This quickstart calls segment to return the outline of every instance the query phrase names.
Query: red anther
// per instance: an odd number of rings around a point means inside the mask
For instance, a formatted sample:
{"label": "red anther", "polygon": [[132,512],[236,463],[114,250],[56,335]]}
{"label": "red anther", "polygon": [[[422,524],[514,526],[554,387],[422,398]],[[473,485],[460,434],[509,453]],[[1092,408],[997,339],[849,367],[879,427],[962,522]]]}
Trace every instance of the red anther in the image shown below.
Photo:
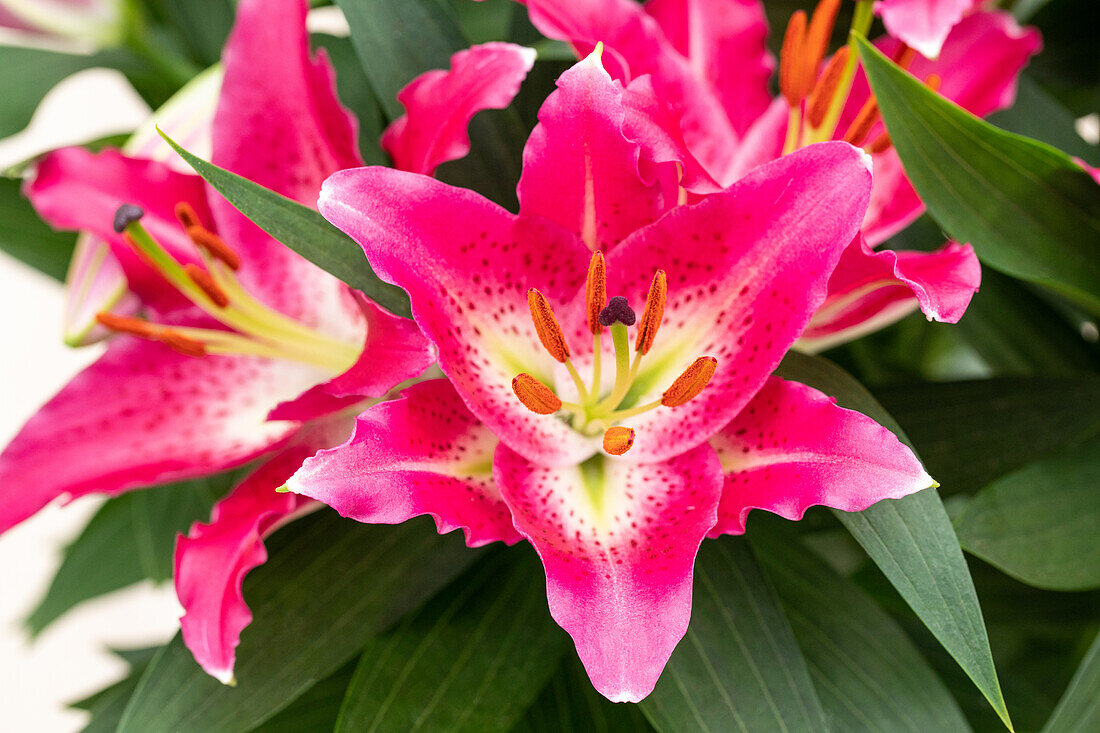
{"label": "red anther", "polygon": [[915,57],[916,51],[905,43],[901,43],[899,47],[892,56],[894,63],[903,69],[907,69]]}
{"label": "red anther", "polygon": [[185,355],[197,358],[206,356],[207,352],[205,346],[202,342],[192,339],[170,329],[167,329],[160,334],[160,340],[166,345],[176,351]]}
{"label": "red anther", "polygon": [[550,388],[534,377],[526,373],[521,373],[512,380],[512,388],[520,402],[531,411],[541,415],[550,415],[562,408],[562,401]]}
{"label": "red anther", "polygon": [[780,54],[779,84],[781,92],[791,107],[797,105],[806,94],[802,89],[804,85],[799,76],[802,67],[801,58],[803,53],[807,21],[807,16],[804,10],[799,10],[792,14],[787,26]]}
{"label": "red anther", "polygon": [[570,351],[565,339],[562,329],[555,317],[553,311],[545,297],[536,288],[531,288],[528,292],[528,305],[537,334],[542,344],[554,359],[563,363],[570,357]]}
{"label": "red anther", "polygon": [[845,45],[831,58],[814,88],[807,105],[807,118],[811,126],[815,128],[821,125],[833,101],[842,78],[844,70],[849,58],[849,48]]}
{"label": "red anther", "polygon": [[229,304],[230,300],[226,293],[216,284],[210,274],[194,263],[187,263],[184,267],[185,271],[191,280],[220,308],[226,308]]}
{"label": "red anther", "polygon": [[609,455],[624,455],[632,446],[635,439],[635,432],[632,428],[620,426],[613,426],[605,431],[603,439],[603,448]]}
{"label": "red anther", "polygon": [[713,357],[699,357],[686,369],[662,395],[661,404],[668,407],[676,407],[684,404],[700,394],[712,378],[716,370],[717,360]]}
{"label": "red anther", "polygon": [[239,255],[226,244],[220,237],[200,226],[187,227],[187,233],[195,245],[205,250],[213,257],[221,261],[234,271],[238,270],[241,263]]}
{"label": "red anther", "polygon": [[873,140],[870,145],[866,147],[867,152],[873,154],[877,154],[888,150],[892,145],[892,141],[888,132],[883,132]]}
{"label": "red anther", "polygon": [[843,140],[853,145],[860,146],[864,142],[874,126],[881,118],[876,96],[871,95],[861,108],[845,133]]}
{"label": "red anther", "polygon": [[108,312],[100,312],[96,314],[97,322],[112,331],[138,336],[144,338],[156,339],[159,328],[143,319],[133,317],[116,315]]}
{"label": "red anther", "polygon": [[174,212],[177,219],[185,230],[194,227],[202,226],[192,206],[186,202],[181,201],[175,205]]}
{"label": "red anther", "polygon": [[602,252],[596,251],[591,258],[586,284],[586,312],[587,324],[591,333],[596,334],[600,333],[602,329],[599,319],[599,314],[607,304],[606,264]]}
{"label": "red anther", "polygon": [[809,88],[816,76],[818,68],[827,51],[840,5],[840,0],[821,0],[814,11],[807,29],[802,57],[802,69],[800,73],[800,78],[805,87],[803,96],[809,92]]}
{"label": "red anther", "polygon": [[652,346],[663,317],[667,296],[667,276],[664,270],[658,270],[654,276],[649,289],[644,310],[639,325],[636,337],[635,350],[646,355]]}
{"label": "red anther", "polygon": [[930,74],[924,83],[928,88],[934,92],[938,92],[940,88],[942,80],[940,76],[936,74]]}

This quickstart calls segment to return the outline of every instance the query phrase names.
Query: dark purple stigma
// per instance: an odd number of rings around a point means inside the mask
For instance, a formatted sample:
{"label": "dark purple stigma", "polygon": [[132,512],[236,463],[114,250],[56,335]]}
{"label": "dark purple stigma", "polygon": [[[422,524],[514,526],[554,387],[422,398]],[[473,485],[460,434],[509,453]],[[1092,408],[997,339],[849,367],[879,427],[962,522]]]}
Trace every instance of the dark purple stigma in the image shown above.
{"label": "dark purple stigma", "polygon": [[600,325],[605,327],[609,327],[618,322],[628,326],[634,325],[636,321],[636,316],[634,312],[628,304],[627,299],[623,296],[616,296],[611,298],[607,306],[602,309],[598,317]]}
{"label": "dark purple stigma", "polygon": [[115,213],[113,221],[113,228],[117,233],[121,233],[131,224],[140,220],[144,215],[144,210],[140,207],[129,203],[125,203],[118,207]]}

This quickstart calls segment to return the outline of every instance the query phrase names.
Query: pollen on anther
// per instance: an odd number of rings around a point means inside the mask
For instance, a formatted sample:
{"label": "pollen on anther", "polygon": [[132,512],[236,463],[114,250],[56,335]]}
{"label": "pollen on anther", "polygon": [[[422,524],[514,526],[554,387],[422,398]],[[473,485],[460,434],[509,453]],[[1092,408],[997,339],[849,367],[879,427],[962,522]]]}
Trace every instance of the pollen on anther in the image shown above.
{"label": "pollen on anther", "polygon": [[181,201],[176,204],[174,208],[174,212],[177,219],[185,230],[194,227],[202,226],[192,206],[186,202]]}
{"label": "pollen on anther", "polygon": [[536,288],[531,288],[528,292],[528,303],[531,316],[539,339],[543,346],[555,360],[564,363],[570,356],[570,351],[562,330],[546,298]]}
{"label": "pollen on anther", "polygon": [[184,268],[190,279],[220,308],[224,308],[228,306],[230,301],[228,295],[214,281],[211,275],[194,263],[187,263]]}
{"label": "pollen on anther", "polygon": [[806,88],[803,92],[803,96],[809,91],[808,87],[817,74],[817,70],[826,53],[840,7],[840,0],[821,0],[813,12],[805,34],[804,47],[801,59],[803,66],[799,73],[800,79]]}
{"label": "pollen on anther", "polygon": [[606,265],[603,254],[597,250],[591,258],[586,282],[586,314],[588,329],[594,334],[601,332],[601,325],[599,321],[599,315],[607,303]]}
{"label": "pollen on anther", "polygon": [[209,253],[213,257],[222,262],[234,271],[239,269],[241,262],[239,255],[219,237],[201,226],[187,227],[187,234],[195,245]]}
{"label": "pollen on anther", "polygon": [[655,274],[648,292],[645,306],[637,333],[635,346],[635,350],[640,352],[644,355],[648,353],[652,346],[663,317],[667,296],[667,276],[664,270],[658,270]]}
{"label": "pollen on anther", "polygon": [[696,359],[674,382],[662,395],[661,404],[668,407],[676,407],[686,403],[698,395],[707,385],[716,371],[717,361],[714,357],[704,356]]}
{"label": "pollen on anther", "polygon": [[521,403],[531,411],[541,415],[550,415],[562,408],[562,401],[550,388],[528,373],[520,373],[512,381],[512,389]]}
{"label": "pollen on anther", "polygon": [[802,84],[799,74],[801,67],[801,59],[807,22],[807,16],[804,10],[799,10],[793,13],[788,23],[781,48],[780,59],[779,84],[781,92],[792,107],[800,102],[805,93],[802,89]]}
{"label": "pollen on anther", "polygon": [[812,126],[817,127],[821,125],[831,105],[839,85],[849,57],[849,49],[846,45],[837,51],[826,66],[807,103],[807,118]]}
{"label": "pollen on anther", "polygon": [[632,428],[621,426],[614,426],[606,429],[603,439],[603,449],[609,454],[618,456],[626,453],[633,445],[635,438],[635,432]]}

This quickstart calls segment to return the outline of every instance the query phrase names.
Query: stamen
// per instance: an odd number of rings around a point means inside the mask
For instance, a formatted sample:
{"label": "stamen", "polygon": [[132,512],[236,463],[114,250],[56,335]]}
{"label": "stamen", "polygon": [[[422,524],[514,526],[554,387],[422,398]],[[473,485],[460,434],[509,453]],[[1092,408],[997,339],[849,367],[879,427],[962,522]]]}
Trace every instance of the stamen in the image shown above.
{"label": "stamen", "polygon": [[187,227],[186,232],[194,244],[225,264],[231,269],[235,271],[240,268],[241,262],[239,255],[233,250],[218,236],[199,225]]}
{"label": "stamen", "polygon": [[658,270],[654,276],[647,295],[646,302],[639,327],[637,331],[635,349],[643,355],[648,353],[652,346],[657,332],[662,320],[667,296],[667,276],[664,270]]}
{"label": "stamen", "polygon": [[915,57],[916,51],[905,43],[901,43],[899,47],[892,56],[894,63],[903,69],[907,69]]}
{"label": "stamen", "polygon": [[676,407],[686,403],[701,393],[714,375],[717,365],[717,360],[713,357],[698,357],[674,382],[662,395],[661,404],[668,407]]}
{"label": "stamen", "polygon": [[845,133],[843,140],[853,145],[858,146],[862,145],[874,126],[880,120],[880,112],[875,95],[871,95],[861,108]]}
{"label": "stamen", "polygon": [[145,212],[142,208],[132,204],[124,203],[117,208],[113,220],[113,228],[116,233],[122,233],[132,224],[138,221],[143,217]]}
{"label": "stamen", "polygon": [[632,428],[619,426],[614,426],[607,429],[603,438],[603,449],[608,453],[612,455],[622,455],[628,451],[632,446],[635,438],[635,432]]}
{"label": "stamen", "polygon": [[807,118],[811,127],[818,128],[824,120],[840,84],[849,54],[849,48],[845,46],[838,50],[830,60],[812,92],[807,105]]}
{"label": "stamen", "polygon": [[[802,68],[798,74],[807,88],[817,76],[817,70],[827,51],[840,6],[840,0],[821,0],[814,11],[807,29],[804,44],[804,52],[802,56]],[[803,94],[808,93],[808,88]]]}
{"label": "stamen", "polygon": [[174,209],[175,216],[185,230],[194,227],[200,227],[201,224],[193,208],[190,204],[181,201],[177,203]]}
{"label": "stamen", "polygon": [[175,332],[170,329],[166,329],[160,335],[160,340],[174,350],[188,356],[199,358],[206,356],[207,352],[205,347],[201,342],[194,340]]}
{"label": "stamen", "polygon": [[538,337],[543,346],[555,360],[564,363],[570,356],[570,351],[561,328],[546,298],[536,288],[531,288],[528,292],[528,304]]}
{"label": "stamen", "polygon": [[873,155],[886,151],[892,146],[892,141],[888,132],[883,132],[873,140],[870,145],[866,147],[867,152]]}
{"label": "stamen", "polygon": [[936,74],[930,74],[924,83],[931,91],[938,92],[940,88],[942,80],[940,76]]}
{"label": "stamen", "polygon": [[592,334],[599,334],[602,329],[599,318],[601,312],[607,304],[607,294],[606,269],[604,257],[601,252],[596,251],[591,258],[586,284],[587,324]]}
{"label": "stamen", "polygon": [[617,323],[621,323],[627,326],[635,325],[636,319],[636,315],[629,305],[627,299],[623,296],[616,296],[611,298],[608,304],[599,314],[598,321],[602,326],[609,327]]}
{"label": "stamen", "polygon": [[780,54],[779,84],[781,92],[791,107],[795,107],[805,95],[804,84],[799,77],[802,68],[801,59],[807,23],[807,16],[804,10],[799,10],[792,14],[786,29]]}
{"label": "stamen", "polygon": [[531,411],[541,415],[548,415],[557,412],[562,406],[562,400],[547,386],[531,375],[526,373],[521,373],[512,380],[512,389],[521,403]]}
{"label": "stamen", "polygon": [[227,307],[230,302],[228,295],[216,284],[210,274],[193,263],[188,263],[183,267],[188,276],[218,307],[223,308]]}
{"label": "stamen", "polygon": [[142,319],[112,314],[108,312],[101,312],[96,314],[96,320],[105,327],[115,332],[128,334],[149,340],[161,342],[173,349],[188,356],[201,357],[206,355],[206,348],[201,342],[183,335],[169,328],[158,326]]}

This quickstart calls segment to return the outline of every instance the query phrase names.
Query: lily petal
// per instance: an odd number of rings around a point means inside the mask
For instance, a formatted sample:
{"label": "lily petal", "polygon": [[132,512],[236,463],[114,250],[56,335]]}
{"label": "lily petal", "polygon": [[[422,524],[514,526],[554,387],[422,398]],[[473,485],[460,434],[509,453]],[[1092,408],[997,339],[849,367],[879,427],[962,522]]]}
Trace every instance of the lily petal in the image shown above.
{"label": "lily petal", "polygon": [[527,309],[527,289],[537,286],[553,305],[569,302],[584,285],[590,253],[577,236],[544,219],[518,218],[470,190],[452,187],[425,176],[377,167],[341,171],[326,180],[318,206],[327,219],[360,243],[378,276],[408,291],[417,323],[438,349],[440,365],[471,411],[499,436],[525,455],[551,465],[574,463],[593,454],[595,445],[558,420],[541,418],[523,407],[512,392],[511,380],[524,370],[547,382],[553,382],[556,363],[540,345]]}
{"label": "lily petal", "polygon": [[472,118],[481,110],[506,108],[514,98],[536,59],[535,50],[504,42],[492,42],[471,47],[452,55],[450,70],[433,70],[421,74],[398,93],[397,98],[408,112],[393,122],[382,135],[381,144],[398,169],[430,175],[443,163],[464,157],[469,151],[471,144],[467,128]]}
{"label": "lily petal", "polygon": [[741,136],[772,101],[767,86],[776,65],[766,46],[768,28],[763,3],[758,0],[652,0],[645,5],[645,11],[657,20],[666,38],[689,62],[691,69],[698,78],[709,81],[717,93],[735,131]]}
{"label": "lily petal", "polygon": [[107,242],[91,234],[83,234],[78,239],[66,278],[66,300],[63,325],[64,342],[70,346],[81,346],[97,342],[110,336],[111,332],[97,322],[96,315],[102,311],[127,316],[137,312],[140,307],[140,300],[129,290],[127,278],[118,261],[113,255]]}
{"label": "lily petal", "polygon": [[81,148],[73,147],[50,152],[38,162],[34,176],[24,190],[40,216],[55,228],[88,231],[110,244],[112,253],[124,272],[132,290],[148,306],[163,312],[191,304],[132,250],[112,228],[115,211],[123,203],[137,204],[146,212],[141,223],[157,241],[182,262],[201,262],[198,252],[175,217],[174,208],[180,202],[189,203],[205,226],[212,226],[212,216],[207,204],[204,184],[199,176],[176,172],[163,163],[129,157],[113,150],[92,153]]}
{"label": "lily petal", "polygon": [[511,544],[519,540],[508,509],[500,497],[492,476],[492,457],[498,441],[491,431],[471,414],[447,380],[426,380],[407,389],[398,400],[381,403],[367,410],[357,419],[354,434],[345,444],[310,457],[286,484],[291,491],[319,500],[335,508],[342,515],[365,523],[396,524],[418,515],[431,514],[441,534],[462,528],[468,546],[475,547],[499,540]]}
{"label": "lily petal", "polygon": [[637,431],[631,455],[635,460],[662,461],[700,443],[731,420],[760,388],[825,298],[827,281],[843,251],[857,233],[872,186],[867,156],[846,143],[832,142],[810,146],[760,167],[725,191],[706,197],[697,205],[677,207],[656,222],[634,234],[608,256],[609,293],[624,294],[631,303],[643,303],[655,269],[667,270],[668,294],[663,323],[650,352],[641,363],[633,404],[643,405],[657,398],[699,356],[715,356],[719,365],[711,381],[698,397],[679,407],[658,407],[625,423]]}
{"label": "lily petal", "polygon": [[501,443],[494,462],[494,474],[520,533],[533,544],[545,567],[550,614],[571,636],[596,690],[614,702],[636,702],[649,695],[674,648],[686,631],[690,616],[693,563],[701,541],[714,524],[722,482],[720,465],[714,450],[705,444],[662,463],[640,464],[598,456],[579,466],[552,468],[537,467]]}
{"label": "lily petal", "polygon": [[[243,0],[237,4],[236,23],[223,52],[224,78],[213,130],[212,162],[304,204],[314,205],[324,177],[337,170],[360,165],[356,122],[336,97],[333,69],[323,51],[312,58],[306,26],[307,0]],[[268,304],[305,323],[339,337],[360,337],[357,305],[340,282],[263,232],[220,196],[210,198],[220,236],[240,253],[244,265],[237,275],[250,292],[261,295]]]}
{"label": "lily petal", "polygon": [[928,58],[937,57],[950,31],[972,7],[980,3],[973,0],[878,0],[874,7],[890,35],[909,45]]}
{"label": "lily petal", "polygon": [[981,267],[971,245],[951,242],[936,252],[899,251],[873,251],[862,240],[846,249],[829,282],[828,298],[814,316],[799,342],[804,350],[817,351],[876,330],[896,321],[919,307],[929,320],[956,323],[964,313],[981,280]]}
{"label": "lily petal", "polygon": [[268,559],[262,539],[314,503],[295,494],[275,492],[315,449],[297,444],[280,452],[247,478],[214,506],[209,523],[194,523],[187,535],[178,537],[175,551],[173,577],[178,598],[185,612],[180,621],[183,640],[203,670],[225,684],[232,684],[236,650],[242,631],[253,619],[242,593],[244,575]]}
{"label": "lily petal", "polygon": [[114,494],[150,484],[205,475],[242,464],[279,445],[300,427],[296,422],[268,422],[266,417],[273,404],[292,397],[324,378],[319,370],[286,362],[251,358],[210,356],[192,359],[157,343],[127,338],[115,340],[99,360],[79,374],[34,416],[0,455],[0,533],[25,519],[59,497],[74,498],[96,492]]}
{"label": "lily petal", "polygon": [[863,414],[836,406],[835,400],[807,386],[772,377],[741,414],[711,440],[726,471],[718,522],[710,532],[710,537],[744,533],[747,516],[752,509],[764,509],[791,520],[799,520],[810,506],[823,505],[846,511],[860,511],[883,499],[896,499],[936,485],[913,454],[892,432]]}
{"label": "lily petal", "polygon": [[594,52],[560,76],[556,88],[539,110],[539,120],[524,149],[522,174],[518,187],[521,216],[545,216],[579,235],[589,248],[607,250],[615,246],[628,234],[657,218],[664,209],[676,201],[664,202],[659,186],[643,182],[638,170],[639,146],[623,137],[623,86],[611,78],[603,66],[599,54]]}

